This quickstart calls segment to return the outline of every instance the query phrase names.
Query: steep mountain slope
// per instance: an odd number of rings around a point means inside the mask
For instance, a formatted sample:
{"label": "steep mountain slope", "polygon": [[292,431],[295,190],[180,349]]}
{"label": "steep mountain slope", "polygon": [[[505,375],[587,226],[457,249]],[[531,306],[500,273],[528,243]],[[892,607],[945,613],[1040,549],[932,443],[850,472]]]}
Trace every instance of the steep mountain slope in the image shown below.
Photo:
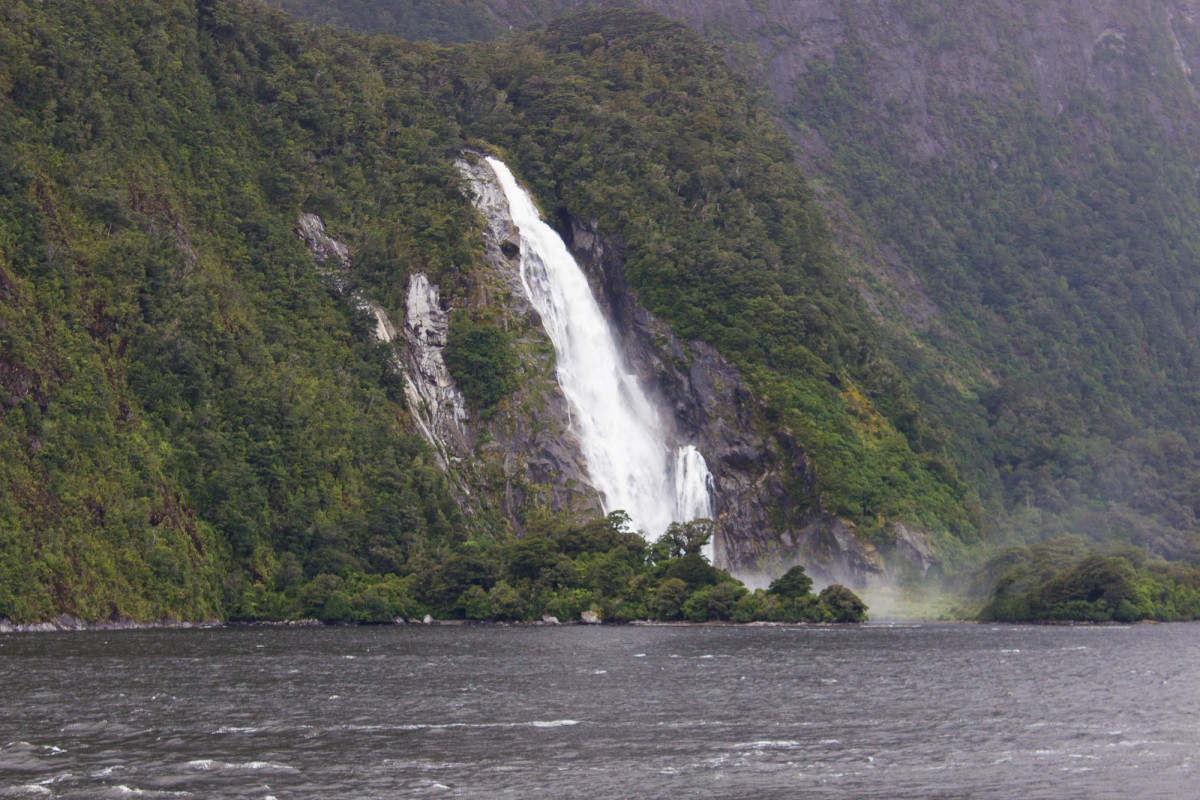
{"label": "steep mountain slope", "polygon": [[757,43],[763,70],[809,169],[829,180],[882,251],[873,272],[902,294],[910,270],[928,298],[899,319],[956,365],[954,373],[987,416],[990,463],[1002,484],[1012,527],[1043,535],[1061,530],[1140,543],[1172,555],[1195,553],[1196,471],[1196,255],[1200,250],[1198,175],[1200,111],[1192,63],[1200,57],[1196,2],[993,4],[967,15],[936,1],[913,4],[783,4],[758,17],[748,4],[665,4],[699,26]]}
{"label": "steep mountain slope", "polygon": [[480,0],[474,12],[517,27],[581,8],[637,5],[684,21],[727,44],[727,56],[770,93],[801,164],[814,178],[840,243],[858,267],[857,286],[883,325],[912,346],[887,351],[915,380],[922,417],[937,420],[940,435],[951,441],[956,465],[980,494],[988,539],[1036,539],[1064,533],[1135,543],[1173,557],[1197,555],[1200,472],[1196,415],[1200,174],[1200,5],[1193,0],[992,2],[967,15],[958,4],[927,0],[862,4],[827,0],[764,3],[750,0],[638,0],[631,2]]}
{"label": "steep mountain slope", "polygon": [[[644,553],[613,518],[575,520],[573,509],[598,506],[589,488],[540,485],[529,460],[555,425],[546,346],[499,280],[459,161],[470,147],[502,151],[591,265],[615,316],[627,315],[630,349],[691,432],[723,430],[726,536],[742,567],[803,557],[832,566],[895,545],[922,546],[925,531],[952,557],[976,534],[967,490],[947,466],[940,441],[918,412],[888,353],[903,351],[855,293],[783,139],[712,46],[679,25],[645,13],[597,14],[494,45],[450,48],[310,30],[258,5],[230,0],[41,4],[0,2],[0,518],[0,617],[274,617],[304,614],[377,621],[408,613],[479,614],[485,608],[578,610],[603,601],[618,614],[643,613],[663,581],[683,579],[688,592],[716,592],[709,572],[669,567],[699,540]],[[400,352],[415,306],[446,322],[446,362],[470,405],[462,453],[436,451],[421,434],[428,409],[409,392],[415,369]],[[759,493],[749,514],[736,506],[746,486]]]}
{"label": "steep mountain slope", "polygon": [[[1043,535],[1064,531],[1146,545],[1173,556],[1196,552],[1196,493],[1197,277],[1200,141],[1200,107],[1192,64],[1200,57],[1197,3],[989,3],[984,14],[963,15],[945,3],[872,5],[827,3],[780,4],[765,15],[742,3],[666,3],[662,10],[686,16],[698,26],[753,44],[806,168],[825,177],[876,245],[875,265],[869,274],[895,295],[914,297],[906,275],[915,274],[921,284],[905,315],[889,315],[947,358],[953,374],[986,415],[988,462],[979,466],[996,471],[1010,515],[1003,527]],[[964,440],[970,429],[953,419]]]}
{"label": "steep mountain slope", "polygon": [[381,92],[365,73],[372,69],[359,52],[267,30],[270,24],[220,4],[55,4],[45,7],[7,1],[2,8],[3,97],[0,101],[3,192],[3,459],[0,499],[0,615],[27,620],[66,610],[86,617],[218,616],[236,609],[253,584],[297,582],[316,573],[388,569],[424,542],[460,536],[461,513],[397,402],[400,386],[354,311],[331,295],[292,229],[297,196],[336,205],[364,188],[364,171],[386,172],[394,189],[425,197],[414,221],[398,203],[380,217],[426,231],[405,241],[416,254],[433,263],[454,257],[454,248],[429,230],[426,219],[446,215],[446,238],[461,235],[439,204],[463,209],[449,168],[436,166],[424,141],[441,121],[428,113],[412,128],[382,117],[385,102],[421,116],[420,98]]}

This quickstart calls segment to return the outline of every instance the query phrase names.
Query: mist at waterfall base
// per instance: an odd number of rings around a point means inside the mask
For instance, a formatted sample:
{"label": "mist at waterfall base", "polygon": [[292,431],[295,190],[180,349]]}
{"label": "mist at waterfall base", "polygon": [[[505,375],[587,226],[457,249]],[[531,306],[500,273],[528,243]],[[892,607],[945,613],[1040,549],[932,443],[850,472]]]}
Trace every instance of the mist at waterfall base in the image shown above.
{"label": "mist at waterfall base", "polygon": [[456,797],[465,798],[754,798],[1178,798],[1194,796],[1200,737],[1200,640],[1196,624],[1064,627],[933,624],[901,626],[804,627],[608,626],[413,626],[162,630],[0,635],[0,683],[5,689],[0,724],[0,797],[112,798],[137,796],[304,799]]}
{"label": "mist at waterfall base", "polygon": [[[675,448],[673,454],[658,411],[624,361],[614,332],[600,309],[583,272],[558,234],[541,219],[535,205],[503,162],[487,156],[509,206],[512,221],[521,235],[520,259],[521,279],[527,297],[537,311],[555,349],[557,382],[571,406],[573,426],[578,433],[592,483],[602,494],[605,511],[622,510],[629,514],[635,527],[654,539],[672,523],[713,516],[710,473],[699,450],[689,443]],[[713,559],[711,542],[705,554]]]}

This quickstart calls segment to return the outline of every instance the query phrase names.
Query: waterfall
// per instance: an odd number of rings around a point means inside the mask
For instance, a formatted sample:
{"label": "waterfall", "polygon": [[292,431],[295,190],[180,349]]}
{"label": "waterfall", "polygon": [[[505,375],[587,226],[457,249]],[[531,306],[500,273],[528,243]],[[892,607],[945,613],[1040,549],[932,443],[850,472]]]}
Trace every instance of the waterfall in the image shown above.
{"label": "waterfall", "polygon": [[712,517],[711,476],[699,451],[691,444],[672,450],[657,410],[624,361],[613,332],[599,306],[582,271],[559,236],[541,218],[532,201],[503,162],[488,156],[486,162],[496,174],[513,222],[520,234],[520,279],[527,297],[539,314],[555,349],[557,380],[572,409],[572,422],[580,437],[583,454],[594,486],[601,494],[605,511],[624,510],[644,534],[655,539],[674,521],[689,521],[697,517]]}
{"label": "waterfall", "polygon": [[[702,455],[694,445],[685,445],[676,451],[674,470],[674,487],[677,510],[676,517],[679,521],[688,521],[698,518],[712,518],[714,514],[712,502],[712,476]],[[715,563],[714,542],[710,541],[704,548],[703,553],[711,563]]]}

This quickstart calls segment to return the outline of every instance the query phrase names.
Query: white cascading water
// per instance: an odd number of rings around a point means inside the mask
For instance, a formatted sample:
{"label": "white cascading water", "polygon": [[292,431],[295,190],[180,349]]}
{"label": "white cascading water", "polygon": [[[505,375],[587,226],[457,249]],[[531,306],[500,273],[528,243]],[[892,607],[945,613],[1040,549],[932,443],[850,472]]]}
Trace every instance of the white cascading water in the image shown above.
{"label": "white cascading water", "polygon": [[[602,493],[605,511],[624,510],[638,529],[654,539],[673,522],[713,516],[711,492],[712,478],[700,452],[692,445],[681,446],[672,456],[656,409],[625,364],[612,331],[592,293],[585,276],[559,236],[540,217],[532,201],[503,162],[487,157],[508,203],[511,219],[521,235],[520,276],[526,295],[538,312],[556,351],[558,384],[570,403],[593,485]],[[712,558],[711,543],[705,553]]]}
{"label": "white cascading water", "polygon": [[[680,521],[689,521],[698,518],[713,518],[712,495],[712,476],[702,455],[694,445],[685,445],[676,451],[674,470],[674,486],[676,505],[676,519]],[[715,563],[714,542],[710,541],[705,546],[702,552],[711,563]]]}

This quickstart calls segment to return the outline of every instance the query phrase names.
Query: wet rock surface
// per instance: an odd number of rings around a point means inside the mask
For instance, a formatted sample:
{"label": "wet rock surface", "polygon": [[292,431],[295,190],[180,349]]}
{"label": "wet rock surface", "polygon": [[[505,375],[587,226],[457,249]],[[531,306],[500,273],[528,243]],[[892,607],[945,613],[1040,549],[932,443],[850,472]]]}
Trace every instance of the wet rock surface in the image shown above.
{"label": "wet rock surface", "polygon": [[530,503],[543,504],[557,511],[569,509],[594,512],[602,510],[599,494],[591,484],[579,439],[572,426],[570,407],[556,381],[553,348],[538,314],[526,298],[520,275],[520,236],[509,215],[506,201],[490,168],[470,154],[457,163],[468,183],[474,204],[484,218],[485,266],[488,274],[480,277],[476,289],[479,304],[498,310],[509,333],[513,335],[521,363],[522,381],[498,414],[484,424],[488,441],[480,447],[482,455],[498,462],[504,477],[504,505],[509,517],[515,521],[518,511]]}
{"label": "wet rock surface", "polygon": [[624,243],[597,230],[594,222],[566,217],[569,241],[621,336],[631,367],[671,413],[673,445],[694,444],[703,453],[713,478],[715,512],[719,525],[714,548],[714,563],[737,574],[777,575],[800,562],[818,582],[838,581],[857,588],[886,579],[884,562],[874,546],[857,538],[850,524],[819,512],[799,510],[791,488],[799,478],[810,507],[819,508],[811,477],[811,468],[803,447],[785,432],[773,431],[758,418],[758,403],[736,369],[711,346],[701,341],[681,342],[668,327],[637,302],[624,276]]}
{"label": "wet rock surface", "polygon": [[431,284],[425,274],[418,272],[410,276],[408,288],[404,329],[404,352],[407,369],[405,387],[406,397],[423,435],[436,449],[441,467],[446,468],[451,458],[461,459],[470,456],[473,447],[466,402],[445,364],[444,352],[448,339],[450,314],[441,305],[438,286]]}

